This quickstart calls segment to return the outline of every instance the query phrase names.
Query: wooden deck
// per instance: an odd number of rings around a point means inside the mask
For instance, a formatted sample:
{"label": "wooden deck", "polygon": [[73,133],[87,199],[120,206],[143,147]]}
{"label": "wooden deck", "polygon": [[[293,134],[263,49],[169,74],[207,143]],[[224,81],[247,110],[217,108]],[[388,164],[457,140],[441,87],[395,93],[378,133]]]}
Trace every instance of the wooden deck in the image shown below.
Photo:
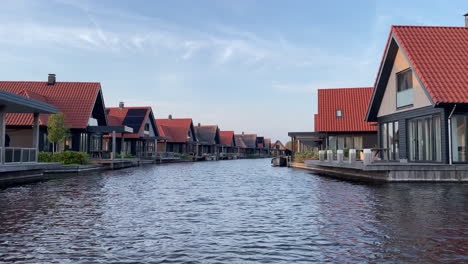
{"label": "wooden deck", "polygon": [[372,163],[371,165],[364,165],[360,160],[354,163],[331,161],[333,162],[313,160],[308,160],[303,164],[291,164],[292,167],[310,170],[320,174],[330,175],[336,177],[353,180],[367,180],[374,181],[397,182],[463,182],[468,183],[468,165],[452,165],[442,164],[420,163],[379,162]]}

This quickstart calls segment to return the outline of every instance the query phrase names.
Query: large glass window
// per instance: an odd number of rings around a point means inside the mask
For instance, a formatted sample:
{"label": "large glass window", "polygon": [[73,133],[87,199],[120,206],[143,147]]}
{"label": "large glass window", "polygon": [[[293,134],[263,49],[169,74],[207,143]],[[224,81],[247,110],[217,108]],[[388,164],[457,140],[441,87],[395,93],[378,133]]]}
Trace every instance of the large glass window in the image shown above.
{"label": "large glass window", "polygon": [[345,147],[345,137],[343,136],[338,136],[337,139],[337,149],[343,150]]}
{"label": "large glass window", "polygon": [[465,116],[459,115],[454,115],[451,119],[452,146],[452,156],[453,162],[467,162],[466,151],[466,141],[467,125],[467,121]]}
{"label": "large glass window", "polygon": [[360,150],[364,149],[363,148],[363,140],[362,136],[355,136],[354,139],[354,148]]}
{"label": "large glass window", "polygon": [[409,121],[408,124],[409,155],[409,159],[412,161],[436,161],[440,162],[442,160],[441,147],[441,135],[440,116],[438,115],[433,116],[415,119]]}
{"label": "large glass window", "polygon": [[346,136],[345,141],[345,148],[350,149],[354,148],[353,139],[353,137],[351,136]]}
{"label": "large glass window", "polygon": [[82,152],[88,152],[88,145],[89,147],[88,138],[88,134],[86,133],[81,133],[80,136],[80,140],[79,151]]}
{"label": "large glass window", "polygon": [[328,147],[331,149],[336,149],[336,136],[329,136],[328,139]]}
{"label": "large glass window", "polygon": [[412,73],[411,69],[407,69],[405,70],[400,72],[396,74],[397,80],[397,107],[401,107],[408,106],[413,104],[413,96]]}
{"label": "large glass window", "polygon": [[398,121],[393,122],[382,123],[380,130],[381,132],[382,153],[381,158],[385,160],[399,160],[399,130]]}

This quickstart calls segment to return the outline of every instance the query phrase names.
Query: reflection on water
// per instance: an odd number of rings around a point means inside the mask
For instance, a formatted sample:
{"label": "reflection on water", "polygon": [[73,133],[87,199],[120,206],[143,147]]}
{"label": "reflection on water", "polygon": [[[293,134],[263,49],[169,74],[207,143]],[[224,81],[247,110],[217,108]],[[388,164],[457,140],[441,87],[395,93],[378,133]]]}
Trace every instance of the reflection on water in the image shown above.
{"label": "reflection on water", "polygon": [[230,161],[189,163],[142,167],[85,176],[61,178],[45,182],[0,190],[0,262],[49,263],[143,262],[204,263],[240,263],[345,262],[388,262],[448,263],[468,262],[468,235],[467,184],[391,184],[373,185],[352,183],[317,176],[304,171],[285,168],[271,168],[268,160],[239,160]]}

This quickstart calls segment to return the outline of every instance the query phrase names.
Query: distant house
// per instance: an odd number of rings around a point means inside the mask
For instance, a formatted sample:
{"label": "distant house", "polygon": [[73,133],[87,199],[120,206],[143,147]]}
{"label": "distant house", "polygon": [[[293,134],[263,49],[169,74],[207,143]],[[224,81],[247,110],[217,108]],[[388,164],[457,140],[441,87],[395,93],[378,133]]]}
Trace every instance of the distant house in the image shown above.
{"label": "distant house", "polygon": [[[160,136],[158,131],[153,112],[151,107],[125,107],[123,102],[121,102],[118,107],[106,108],[108,120],[110,126],[127,126],[133,129],[133,133],[116,133],[117,143],[116,149],[118,153],[130,154],[134,156],[142,158],[147,157],[153,157],[157,151],[157,140]],[[107,143],[107,145],[111,144],[109,137]]]}
{"label": "distant house", "polygon": [[235,151],[236,146],[235,142],[234,131],[220,131],[220,142],[221,148],[220,152],[223,153],[234,153]]}
{"label": "distant house", "polygon": [[375,124],[366,122],[365,119],[368,103],[372,97],[373,87],[366,87],[364,88],[318,89],[318,113],[314,116],[316,137],[317,135],[323,138],[321,149],[329,148],[333,150],[342,149],[356,149],[360,150],[377,146],[377,127]]}
{"label": "distant house", "polygon": [[271,139],[269,138],[265,138],[264,140],[266,152],[269,154],[272,153],[270,152],[272,143],[271,144]]}
{"label": "distant house", "polygon": [[468,27],[393,26],[392,26],[379,69],[366,118],[367,122],[378,122],[379,134],[379,147],[383,150],[380,157],[385,160],[434,163],[468,163],[468,55]]}
{"label": "distant house", "polygon": [[235,142],[236,145],[235,150],[236,153],[241,155],[242,156],[246,153],[247,147],[243,139],[242,134],[234,134],[234,138]]}
{"label": "distant house", "polygon": [[257,135],[255,134],[244,134],[244,131],[243,133],[239,135],[243,143],[244,149],[244,153],[247,154],[253,155],[259,153],[257,146]]}
{"label": "distant house", "polygon": [[167,138],[166,140],[162,140],[158,149],[159,152],[163,152],[186,153],[196,155],[197,149],[197,139],[193,123],[191,118],[172,118],[172,114],[166,119],[155,119],[158,126],[161,136]]}
{"label": "distant house", "polygon": [[277,156],[288,155],[289,153],[288,149],[286,148],[280,140],[277,140],[276,142],[272,144],[271,148],[271,152],[273,156]]}
{"label": "distant house", "polygon": [[[56,82],[56,78],[55,74],[50,74],[47,81],[0,81],[0,90],[2,90],[55,106],[65,115],[65,122],[70,129],[70,137],[66,139],[61,148],[65,150],[70,150],[87,152],[102,151],[102,134],[93,132],[91,128],[101,126],[107,126],[107,121],[103,96],[100,82]],[[11,113],[7,115],[7,133],[13,145],[26,148],[32,146],[32,132],[33,118],[32,114],[20,113]],[[51,145],[47,138],[47,127],[49,114],[39,114],[39,151],[51,151]]]}
{"label": "distant house", "polygon": [[202,125],[199,122],[195,129],[195,133],[198,140],[198,155],[219,155],[220,135],[220,130],[217,125]]}

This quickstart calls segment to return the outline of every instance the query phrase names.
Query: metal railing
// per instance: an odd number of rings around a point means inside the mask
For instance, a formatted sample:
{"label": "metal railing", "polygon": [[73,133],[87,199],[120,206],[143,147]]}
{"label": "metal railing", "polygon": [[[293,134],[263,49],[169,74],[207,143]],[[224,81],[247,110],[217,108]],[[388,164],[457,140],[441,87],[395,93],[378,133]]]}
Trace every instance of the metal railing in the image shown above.
{"label": "metal railing", "polygon": [[[21,163],[36,162],[37,152],[38,152],[36,148],[30,148],[10,147],[5,147],[4,150],[0,147],[0,160],[4,160],[5,163]],[[1,156],[4,155],[4,157]]]}

